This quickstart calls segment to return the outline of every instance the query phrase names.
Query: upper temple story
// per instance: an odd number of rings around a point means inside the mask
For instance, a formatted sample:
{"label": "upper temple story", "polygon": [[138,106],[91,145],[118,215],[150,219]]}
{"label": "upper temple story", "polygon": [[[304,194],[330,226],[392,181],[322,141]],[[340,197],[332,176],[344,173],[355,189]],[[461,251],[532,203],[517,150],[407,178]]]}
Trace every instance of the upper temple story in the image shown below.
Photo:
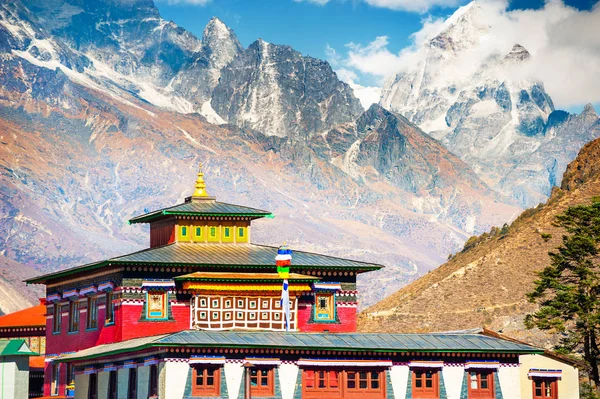
{"label": "upper temple story", "polygon": [[250,243],[251,221],[262,217],[272,218],[273,214],[268,211],[216,201],[216,197],[208,196],[204,180],[204,174],[200,171],[196,182],[194,194],[185,199],[185,203],[147,213],[128,220],[130,224],[143,223],[150,223],[150,248],[173,243],[230,244]]}

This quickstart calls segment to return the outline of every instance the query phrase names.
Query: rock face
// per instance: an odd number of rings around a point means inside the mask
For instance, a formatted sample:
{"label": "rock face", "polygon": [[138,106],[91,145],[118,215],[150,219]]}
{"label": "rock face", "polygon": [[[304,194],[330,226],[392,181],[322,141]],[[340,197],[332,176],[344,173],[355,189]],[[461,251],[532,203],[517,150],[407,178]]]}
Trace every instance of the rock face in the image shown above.
{"label": "rock face", "polygon": [[[504,222],[521,209],[513,202],[490,190],[468,165],[445,148],[443,142],[427,135],[412,121],[376,105],[363,113],[350,88],[339,81],[326,62],[303,56],[288,47],[258,41],[243,50],[232,31],[215,18],[208,25],[201,41],[172,23],[162,20],[152,2],[117,0],[65,0],[0,2],[0,219],[0,256],[23,267],[23,272],[55,270],[139,249],[146,245],[147,234],[138,227],[127,226],[124,220],[147,209],[156,209],[179,202],[190,192],[198,160],[204,162],[210,191],[223,200],[271,210],[277,214],[277,223],[259,222],[252,234],[255,241],[279,246],[283,239],[295,248],[378,262],[388,266],[383,272],[361,277],[362,304],[371,304],[418,275],[439,265],[469,237]],[[589,109],[582,117],[553,112],[544,126],[543,136],[566,135],[561,129],[592,124],[593,112]],[[7,282],[20,277],[8,274]],[[504,94],[492,94],[504,102]]]}
{"label": "rock face", "polygon": [[[494,229],[489,233],[468,241],[465,249],[439,268],[405,287],[383,301],[361,313],[358,327],[364,331],[413,332],[451,330],[486,327],[502,331],[510,336],[544,346],[551,345],[551,337],[537,330],[525,330],[523,322],[524,316],[535,309],[535,305],[528,302],[525,295],[533,289],[533,282],[537,277],[536,273],[550,263],[548,252],[560,245],[563,231],[553,225],[554,217],[568,207],[589,202],[592,197],[600,195],[600,138],[583,147],[576,158],[567,168],[560,188],[555,188],[548,202],[535,208],[527,210],[509,226],[502,229]],[[600,128],[600,123],[596,122],[594,129]]]}
{"label": "rock face", "polygon": [[259,39],[250,46],[222,70],[219,82],[213,93],[212,106],[221,117],[230,123],[260,131],[268,135],[308,138],[316,133],[320,133],[337,124],[352,121],[362,113],[360,102],[354,96],[351,88],[339,80],[327,62],[302,55],[288,46],[275,45]]}
{"label": "rock face", "polygon": [[193,57],[190,63],[181,69],[170,85],[172,91],[181,95],[192,102],[194,108],[202,111],[202,107],[209,107],[213,89],[217,86],[221,70],[231,62],[243,49],[234,32],[217,18],[213,17],[204,30],[201,51]]}
{"label": "rock face", "polygon": [[[445,28],[424,47],[420,49],[421,61],[409,70],[398,74],[387,81],[382,92],[381,104],[386,108],[402,114],[433,137],[437,138],[450,150],[471,166],[480,177],[494,189],[515,198],[524,206],[534,205],[545,199],[568,163],[585,143],[597,136],[587,130],[580,136],[571,135],[547,134],[551,129],[548,120],[554,110],[554,106],[542,83],[520,79],[532,55],[519,43],[504,54],[492,53],[481,63],[469,61],[473,56],[474,49],[485,39],[490,29],[481,4],[473,2],[457,11],[446,23]],[[554,152],[553,148],[568,148],[562,152]],[[540,167],[540,160],[544,160],[544,166]]]}

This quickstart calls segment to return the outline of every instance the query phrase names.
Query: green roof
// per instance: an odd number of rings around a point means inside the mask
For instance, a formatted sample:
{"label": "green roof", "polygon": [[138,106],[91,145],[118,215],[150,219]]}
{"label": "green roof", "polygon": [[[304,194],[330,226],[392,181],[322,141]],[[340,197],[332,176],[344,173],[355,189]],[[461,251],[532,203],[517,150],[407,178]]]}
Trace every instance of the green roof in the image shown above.
{"label": "green roof", "polygon": [[129,220],[129,224],[140,223],[147,223],[153,220],[167,215],[188,216],[239,216],[248,217],[254,219],[264,217],[273,217],[272,213],[267,211],[243,206],[219,202],[212,200],[195,200],[191,199],[181,204],[137,216]]}
{"label": "green roof", "polygon": [[[275,267],[275,258],[278,248],[269,246],[249,244],[207,244],[174,243],[166,245],[147,249],[130,254],[113,258],[100,262],[93,263],[64,270],[28,279],[26,282],[36,284],[80,272],[92,270],[112,265],[120,265],[179,266],[195,266],[207,272],[207,267],[234,268],[252,268],[263,269],[270,266]],[[301,269],[342,270],[346,269],[361,272],[382,269],[382,265],[294,250],[291,271]]]}
{"label": "green roof", "polygon": [[375,352],[431,352],[446,353],[450,352],[471,353],[479,353],[544,354],[543,350],[531,346],[502,339],[476,334],[435,333],[423,334],[346,333],[256,332],[230,331],[205,331],[188,330],[172,334],[134,339],[118,343],[102,345],[59,357],[59,362],[97,358],[127,352],[133,352],[154,347],[241,348],[305,349],[366,351]]}
{"label": "green roof", "polygon": [[24,339],[14,339],[12,340],[0,340],[0,356],[39,356],[39,354],[30,350]]}

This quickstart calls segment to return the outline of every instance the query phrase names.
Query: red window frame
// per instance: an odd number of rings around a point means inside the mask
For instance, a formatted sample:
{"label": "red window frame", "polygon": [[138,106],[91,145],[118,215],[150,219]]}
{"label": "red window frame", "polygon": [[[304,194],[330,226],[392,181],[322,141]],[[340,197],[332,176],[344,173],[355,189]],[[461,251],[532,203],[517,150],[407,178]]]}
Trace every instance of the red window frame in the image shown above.
{"label": "red window frame", "polygon": [[62,317],[62,304],[60,303],[54,303],[53,306],[53,333],[60,333],[61,331]]}
{"label": "red window frame", "polygon": [[431,368],[416,368],[411,370],[412,382],[412,390],[413,396],[422,399],[439,399],[440,395],[439,370]]}
{"label": "red window frame", "polygon": [[220,396],[221,374],[221,370],[220,367],[210,366],[193,366],[192,389],[192,396],[215,397]]}
{"label": "red window frame", "polygon": [[381,370],[374,370],[357,369],[355,370],[348,370],[344,371],[344,388],[345,398],[374,399],[385,398],[385,373]]}
{"label": "red window frame", "polygon": [[319,368],[315,369],[311,369],[303,370],[302,375],[302,384],[303,390],[302,397],[306,399],[320,399],[325,397],[330,398],[342,397],[342,386],[343,382],[342,377],[342,372],[338,370],[323,368]]}
{"label": "red window frame", "polygon": [[540,377],[533,377],[532,379],[533,399],[558,399],[558,383],[556,378]]}
{"label": "red window frame", "polygon": [[467,371],[468,399],[495,399],[494,378],[494,370],[487,369],[479,370],[474,370],[472,369]]}
{"label": "red window frame", "polygon": [[250,375],[251,397],[271,397],[275,396],[274,391],[274,368],[258,367],[253,367],[250,371]]}
{"label": "red window frame", "polygon": [[302,368],[302,398],[309,399],[334,398],[357,399],[381,399],[385,398],[386,392],[385,370],[368,370],[359,368],[346,370],[323,367]]}

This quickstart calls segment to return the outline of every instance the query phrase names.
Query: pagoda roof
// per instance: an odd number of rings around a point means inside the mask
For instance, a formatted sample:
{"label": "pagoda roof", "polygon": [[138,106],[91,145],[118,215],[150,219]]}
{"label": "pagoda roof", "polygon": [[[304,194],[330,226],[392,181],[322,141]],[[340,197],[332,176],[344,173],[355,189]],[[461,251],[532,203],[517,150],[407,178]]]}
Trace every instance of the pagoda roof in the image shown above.
{"label": "pagoda roof", "polygon": [[[238,282],[244,282],[248,281],[255,282],[279,282],[285,280],[276,273],[248,273],[226,272],[196,272],[173,278],[176,280],[185,281],[225,281],[229,282],[233,281]],[[289,273],[288,280],[293,281],[303,282],[307,281],[311,282],[320,280],[320,277],[306,275],[297,273]]]}
{"label": "pagoda roof", "polygon": [[254,208],[214,201],[213,197],[200,199],[187,198],[185,202],[174,206],[158,210],[135,217],[129,220],[129,224],[142,223],[147,223],[161,217],[170,215],[179,216],[214,216],[218,217],[231,216],[236,216],[247,217],[253,219],[265,217],[272,218],[273,214],[271,212]]}
{"label": "pagoda roof", "polygon": [[365,352],[365,351],[382,353],[389,352],[405,353],[420,352],[447,353],[451,352],[470,353],[479,353],[544,354],[543,350],[532,346],[503,339],[476,334],[438,333],[407,334],[371,333],[313,333],[266,331],[249,332],[243,331],[209,331],[187,330],[171,334],[139,338],[112,344],[102,345],[59,357],[57,360],[63,362],[90,359],[143,350],[155,347],[183,347],[220,348],[240,348],[309,349]]}
{"label": "pagoda roof", "polygon": [[[275,257],[277,253],[278,247],[252,244],[209,244],[174,243],[146,249],[134,253],[47,274],[25,280],[29,284],[45,284],[51,280],[68,276],[76,273],[85,272],[113,265],[137,265],[192,266],[205,268],[210,267],[255,268],[275,267]],[[382,269],[383,265],[376,264],[307,252],[294,250],[292,264],[292,269],[296,268],[328,270],[351,270],[361,272]]]}
{"label": "pagoda roof", "polygon": [[11,329],[17,327],[43,327],[45,330],[46,324],[46,307],[45,302],[40,301],[40,304],[15,312],[0,317],[0,329],[4,330],[5,328]]}

